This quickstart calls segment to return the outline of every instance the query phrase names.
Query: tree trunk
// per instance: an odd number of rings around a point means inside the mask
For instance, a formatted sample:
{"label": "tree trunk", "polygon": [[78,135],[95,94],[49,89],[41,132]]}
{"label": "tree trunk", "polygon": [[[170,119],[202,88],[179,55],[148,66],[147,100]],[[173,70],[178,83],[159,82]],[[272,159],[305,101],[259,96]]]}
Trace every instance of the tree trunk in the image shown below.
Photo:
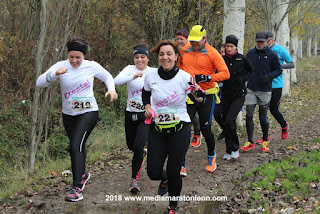
{"label": "tree trunk", "polygon": [[299,38],[298,44],[297,59],[299,60],[303,58],[303,44],[302,39]]}
{"label": "tree trunk", "polygon": [[[292,57],[294,63],[296,64],[297,60],[299,40],[298,36],[294,33],[293,33],[291,41],[291,53],[290,53]],[[296,69],[296,65],[295,67],[291,69],[291,83],[295,83],[297,82]]]}
{"label": "tree trunk", "polygon": [[310,36],[307,40],[307,46],[306,53],[307,57],[311,57],[312,54],[311,53],[312,42],[312,38]]}
{"label": "tree trunk", "polygon": [[[74,29],[75,26],[80,16],[81,8],[81,2],[77,3],[76,1],[69,1],[64,5],[64,0],[60,0],[58,12],[55,13],[55,17],[50,21],[50,11],[46,9],[46,0],[41,0],[41,11],[42,13],[40,22],[40,32],[35,62],[36,78],[38,78],[43,69],[43,64],[52,63],[52,61],[56,62],[64,52],[64,48],[67,38],[70,33],[70,29]],[[37,148],[41,140],[47,111],[49,104],[54,93],[54,87],[49,86],[45,90],[44,96],[41,100],[40,90],[37,86],[35,89],[32,112],[31,137],[30,142],[29,165],[28,172],[32,173],[34,170]],[[59,51],[50,55],[50,62],[44,63],[44,60],[52,46]],[[70,24],[71,8],[75,8],[74,13],[75,16],[72,20],[72,25]],[[60,18],[64,18],[64,25],[57,24]],[[46,38],[48,39],[46,43],[47,44],[46,49],[44,46]],[[50,24],[50,32],[49,34],[47,28]],[[51,7],[54,2],[50,1]],[[76,3],[78,7],[73,7]],[[62,11],[63,6],[66,11]]]}
{"label": "tree trunk", "polygon": [[317,55],[317,38],[314,38],[314,41],[313,45],[314,43],[313,47],[313,51],[312,55],[315,55],[313,56]]}
{"label": "tree trunk", "polygon": [[235,35],[238,39],[238,52],[242,54],[243,54],[244,39],[245,21],[245,0],[232,1],[230,0],[224,0],[224,9],[225,17],[224,15],[223,36],[223,41],[225,41],[226,36],[230,35],[231,34]]}
{"label": "tree trunk", "polygon": [[[36,152],[38,144],[37,141],[37,131],[38,117],[39,107],[40,93],[40,89],[36,86],[35,89],[33,101],[32,117],[31,130],[31,136],[29,162],[29,173],[32,173],[34,171],[35,159]],[[40,37],[38,42],[35,63],[36,77],[40,76],[40,75],[42,71],[42,66],[43,58],[42,53],[44,49],[44,44],[46,32],[46,25],[47,21],[46,12],[46,7],[45,0],[41,0],[41,10],[42,14],[40,24],[41,22],[41,28],[39,37]]]}
{"label": "tree trunk", "polygon": [[[283,46],[290,54],[289,46],[290,38],[290,30],[288,22],[288,15],[285,15],[286,12],[288,7],[289,1],[290,0],[277,0],[276,2],[277,6],[275,9],[273,22],[274,24],[273,25],[276,31],[276,41],[279,45]],[[290,69],[284,69],[283,72],[283,86],[282,95],[290,95]]]}
{"label": "tree trunk", "polygon": [[[242,54],[243,52],[244,41],[245,19],[245,0],[239,0],[235,1],[231,0],[224,0],[224,13],[225,13],[223,29],[223,42],[227,36],[231,34],[235,35],[238,39],[238,52]],[[240,111],[237,117],[237,123],[239,126],[243,126],[244,124],[242,116],[242,111]]]}

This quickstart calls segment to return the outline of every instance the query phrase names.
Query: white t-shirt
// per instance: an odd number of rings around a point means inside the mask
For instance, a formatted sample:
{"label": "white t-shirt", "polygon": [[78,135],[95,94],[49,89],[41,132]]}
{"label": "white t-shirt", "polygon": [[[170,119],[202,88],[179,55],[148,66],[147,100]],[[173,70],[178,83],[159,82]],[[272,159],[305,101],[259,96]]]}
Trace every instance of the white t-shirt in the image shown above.
{"label": "white t-shirt", "polygon": [[145,78],[144,87],[145,91],[151,91],[151,108],[157,112],[157,111],[168,108],[177,110],[179,115],[180,121],[191,122],[190,118],[187,112],[186,101],[187,94],[191,91],[185,92],[189,87],[189,83],[191,75],[183,70],[179,69],[178,73],[172,78],[168,80],[165,80],[160,77],[157,70],[153,70],[147,73]]}
{"label": "white t-shirt", "polygon": [[142,101],[141,94],[142,96],[142,90],[144,85],[144,81],[146,74],[147,73],[153,70],[157,70],[157,68],[153,68],[148,66],[143,70],[143,76],[135,79],[133,78],[134,74],[135,74],[141,70],[137,69],[135,65],[127,65],[114,79],[115,86],[116,85],[122,85],[127,84],[127,92],[128,96],[127,101],[127,105],[126,110],[130,112],[144,112],[144,107]]}
{"label": "white t-shirt", "polygon": [[[94,61],[83,60],[81,64],[78,68],[73,68],[70,63],[68,59],[63,61],[58,62],[49,68],[46,72],[39,76],[36,83],[37,87],[44,88],[49,86],[50,82],[47,81],[47,75],[49,75],[53,81],[59,79],[61,88],[62,98],[62,113],[73,116],[82,114],[87,112],[96,111],[98,110],[98,106],[94,96],[93,87],[94,76],[99,79],[106,84],[108,90],[114,90],[115,92],[115,87],[112,75],[105,69],[101,65]],[[64,74],[57,77],[55,73],[60,67],[64,67],[69,70]]]}

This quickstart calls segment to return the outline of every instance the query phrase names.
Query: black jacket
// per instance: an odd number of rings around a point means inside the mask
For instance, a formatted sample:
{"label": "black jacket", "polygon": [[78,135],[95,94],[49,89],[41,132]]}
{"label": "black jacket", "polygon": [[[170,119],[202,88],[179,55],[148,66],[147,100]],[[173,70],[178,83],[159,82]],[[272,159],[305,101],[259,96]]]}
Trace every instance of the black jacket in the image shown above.
{"label": "black jacket", "polygon": [[230,78],[227,80],[223,81],[222,92],[221,96],[223,97],[226,96],[230,96],[234,97],[245,96],[247,92],[246,86],[245,82],[249,80],[252,76],[254,72],[254,69],[247,57],[241,54],[237,53],[236,53],[231,60],[227,55],[223,56],[230,73]]}

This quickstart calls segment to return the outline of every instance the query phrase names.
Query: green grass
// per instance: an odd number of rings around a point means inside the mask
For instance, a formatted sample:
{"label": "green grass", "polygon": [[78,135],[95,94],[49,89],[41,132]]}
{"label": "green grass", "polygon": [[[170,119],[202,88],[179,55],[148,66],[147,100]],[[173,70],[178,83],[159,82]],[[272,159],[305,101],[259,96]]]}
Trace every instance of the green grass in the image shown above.
{"label": "green grass", "polygon": [[[37,162],[35,168],[35,173],[30,176],[27,172],[27,165],[21,163],[15,167],[2,168],[2,173],[0,176],[0,198],[5,199],[9,196],[13,195],[16,193],[30,188],[36,191],[46,186],[54,186],[53,180],[48,177],[50,177],[49,170],[53,171],[56,170],[61,174],[64,170],[71,169],[71,162],[68,154],[67,158],[52,160],[48,157],[44,163],[42,159]],[[120,147],[125,147],[125,139],[123,121],[118,121],[113,124],[106,127],[98,124],[96,128],[94,129],[87,142],[87,146],[88,150],[87,155],[87,164],[91,164],[106,157],[104,154]],[[64,183],[71,183],[70,179],[66,179]]]}
{"label": "green grass", "polygon": [[[36,167],[35,173],[30,176],[26,170],[27,166],[23,169],[14,169],[10,171],[10,173],[5,176],[1,177],[0,190],[0,198],[6,198],[14,193],[23,191],[24,189],[28,189],[32,187],[35,191],[46,186],[50,186],[50,182],[53,182],[48,178],[50,177],[49,170],[56,170],[60,172],[64,171],[66,168],[70,168],[70,159],[62,159],[54,161],[47,161],[45,166],[39,163]],[[36,183],[38,185],[32,185]]]}
{"label": "green grass", "polygon": [[[257,206],[261,204],[259,201],[261,198],[261,190],[268,190],[273,191],[280,192],[285,195],[284,200],[289,203],[294,196],[299,195],[303,198],[307,198],[312,195],[314,190],[311,189],[309,184],[319,182],[320,166],[319,162],[320,158],[320,151],[314,150],[310,152],[302,151],[298,153],[297,157],[292,157],[284,159],[280,162],[271,162],[255,169],[250,172],[245,173],[243,178],[248,180],[253,179],[252,184],[250,188],[248,202],[253,206]],[[266,205],[265,209],[269,208]]]}

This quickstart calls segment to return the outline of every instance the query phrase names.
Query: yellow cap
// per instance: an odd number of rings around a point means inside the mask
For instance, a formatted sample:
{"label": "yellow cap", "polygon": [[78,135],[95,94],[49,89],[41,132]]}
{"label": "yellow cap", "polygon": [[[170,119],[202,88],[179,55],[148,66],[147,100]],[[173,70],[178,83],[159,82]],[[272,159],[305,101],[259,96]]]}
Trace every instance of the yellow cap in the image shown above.
{"label": "yellow cap", "polygon": [[196,26],[193,26],[190,32],[188,39],[190,41],[194,41],[199,42],[205,35],[206,37],[206,31],[203,26],[199,25],[194,25]]}

